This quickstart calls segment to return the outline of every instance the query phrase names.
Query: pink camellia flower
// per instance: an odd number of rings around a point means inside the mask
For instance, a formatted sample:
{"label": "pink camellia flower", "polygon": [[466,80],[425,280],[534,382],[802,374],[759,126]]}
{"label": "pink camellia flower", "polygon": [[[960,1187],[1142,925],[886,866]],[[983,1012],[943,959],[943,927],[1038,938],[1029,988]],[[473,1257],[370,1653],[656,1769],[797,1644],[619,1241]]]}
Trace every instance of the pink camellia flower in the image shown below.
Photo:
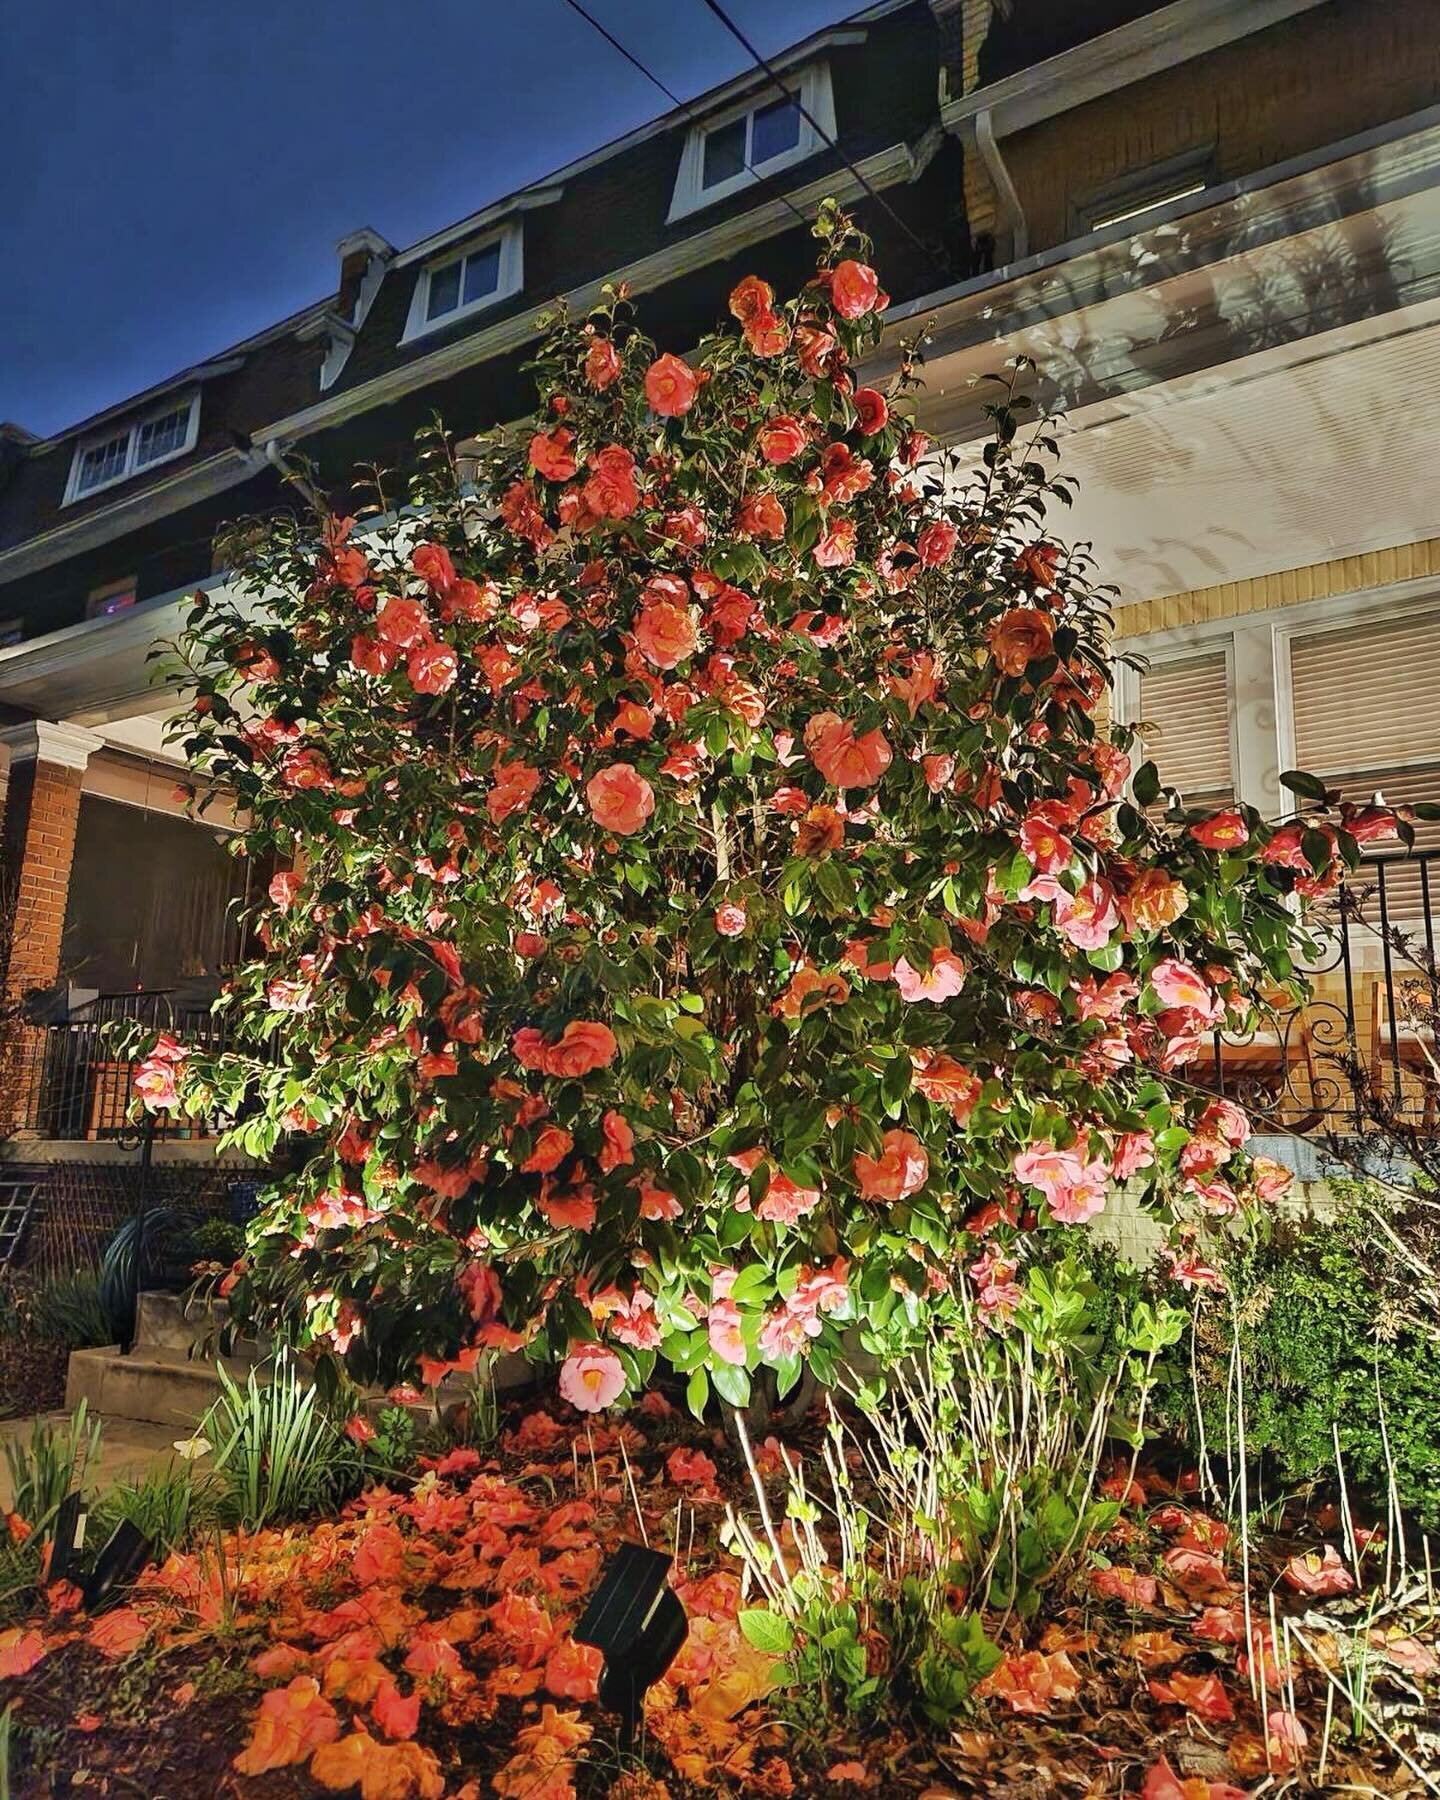
{"label": "pink camellia flower", "polygon": [[851,259],[839,263],[834,270],[831,285],[831,296],[836,312],[847,321],[857,320],[874,310],[880,297],[879,283],[875,271],[867,265]]}
{"label": "pink camellia flower", "polygon": [[559,1392],[570,1404],[584,1412],[597,1412],[607,1407],[618,1397],[625,1387],[625,1375],[622,1363],[614,1351],[597,1343],[585,1343],[572,1348],[560,1370]]}
{"label": "pink camellia flower", "polygon": [[302,1013],[309,1010],[312,1004],[312,988],[310,983],[296,980],[276,979],[269,983],[266,990],[268,1004],[274,1011],[288,1013]]}
{"label": "pink camellia flower", "polygon": [[1123,1134],[1116,1143],[1112,1158],[1112,1176],[1117,1181],[1125,1181],[1141,1170],[1153,1166],[1155,1160],[1153,1136],[1148,1130],[1142,1130]]}
{"label": "pink camellia flower", "polygon": [[814,1210],[823,1197],[819,1189],[800,1185],[781,1170],[773,1170],[766,1193],[755,1207],[756,1217],[780,1224],[793,1225]]}
{"label": "pink camellia flower", "polygon": [[[1032,809],[1022,822],[1019,833],[1020,847],[1034,868],[1041,873],[1058,874],[1068,866],[1074,854],[1072,842],[1062,829],[1055,803],[1047,803]],[[1068,807],[1057,810],[1070,814]]]}
{"label": "pink camellia flower", "polygon": [[910,1003],[927,1002],[938,1004],[959,994],[964,984],[967,970],[964,960],[946,948],[938,947],[931,952],[929,969],[919,971],[903,956],[894,965],[893,978],[904,1000]]}
{"label": "pink camellia flower", "polygon": [[859,1188],[866,1198],[896,1202],[918,1191],[927,1182],[929,1171],[928,1157],[921,1142],[910,1132],[897,1128],[885,1132],[882,1141],[882,1153],[877,1159],[860,1152],[854,1158],[852,1167]]}
{"label": "pink camellia flower", "polygon": [[1323,1551],[1294,1556],[1284,1565],[1283,1576],[1288,1586],[1300,1593],[1311,1596],[1343,1595],[1353,1592],[1356,1586],[1355,1578],[1345,1566],[1333,1545],[1326,1545]]}
{"label": "pink camellia flower", "polygon": [[1103,879],[1092,877],[1083,883],[1073,896],[1062,889],[1053,902],[1053,919],[1057,929],[1078,948],[1087,950],[1101,948],[1107,944],[1119,921],[1113,891]]}
{"label": "pink camellia flower", "polygon": [[1103,1163],[1090,1162],[1082,1165],[1079,1179],[1061,1189],[1049,1199],[1051,1213],[1057,1222],[1081,1225],[1105,1210],[1108,1174]]}
{"label": "pink camellia flower", "polygon": [[1198,1129],[1203,1133],[1217,1137],[1233,1149],[1245,1145],[1251,1134],[1250,1123],[1243,1110],[1232,1101],[1217,1097],[1207,1105],[1198,1123]]}
{"label": "pink camellia flower", "polygon": [[671,670],[694,653],[698,639],[695,620],[690,607],[665,600],[642,607],[637,620],[635,632],[636,641],[642,653],[655,667]]}
{"label": "pink camellia flower", "polygon": [[1272,1201],[1287,1192],[1294,1180],[1293,1171],[1270,1158],[1257,1156],[1252,1158],[1251,1166],[1254,1189],[1257,1197],[1262,1201]]}
{"label": "pink camellia flower", "polygon": [[855,521],[847,516],[836,519],[815,545],[812,554],[817,566],[824,568],[841,568],[850,566],[854,561],[856,553],[856,530]]}
{"label": "pink camellia flower", "polygon": [[598,391],[604,391],[617,379],[621,371],[620,357],[613,342],[608,339],[596,337],[591,343],[586,356],[585,369],[586,379]]}
{"label": "pink camellia flower", "polygon": [[736,938],[744,933],[747,923],[747,914],[745,906],[741,903],[733,901],[725,901],[716,910],[714,917],[715,928],[720,935],[729,938]]}
{"label": "pink camellia flower", "polygon": [[132,1089],[147,1111],[169,1111],[177,1104],[178,1096],[175,1063],[152,1056],[139,1064],[132,1079]]}
{"label": "pink camellia flower", "polygon": [[287,910],[303,887],[303,879],[294,869],[277,872],[270,881],[267,891],[273,904],[282,911]]}
{"label": "pink camellia flower", "polygon": [[1042,1140],[1017,1153],[1012,1160],[1012,1171],[1020,1182],[1036,1188],[1049,1200],[1080,1179],[1083,1163],[1077,1151],[1070,1149],[1059,1149],[1051,1140]]}
{"label": "pink camellia flower", "polygon": [[655,799],[651,784],[628,762],[618,762],[597,773],[586,786],[586,797],[596,822],[605,830],[621,836],[634,835],[654,813]]}
{"label": "pink camellia flower", "polygon": [[1149,972],[1150,985],[1165,1007],[1185,1010],[1196,1014],[1202,1024],[1217,1024],[1222,1015],[1223,1007],[1203,976],[1188,963],[1178,958],[1167,958],[1157,962]]}
{"label": "pink camellia flower", "polygon": [[1215,1287],[1220,1285],[1220,1274],[1195,1251],[1171,1251],[1170,1256],[1170,1276],[1188,1292],[1197,1287]]}
{"label": "pink camellia flower", "polygon": [[915,545],[916,553],[921,563],[928,567],[940,566],[949,561],[958,540],[958,530],[951,522],[943,520],[934,520],[925,526],[917,536]]}
{"label": "pink camellia flower", "polygon": [[699,383],[694,372],[684,360],[670,353],[664,353],[651,364],[643,381],[646,398],[652,410],[661,417],[673,417],[683,415],[693,406],[699,390]]}
{"label": "pink camellia flower", "polygon": [[1218,851],[1239,847],[1248,842],[1249,832],[1243,817],[1236,808],[1227,808],[1189,827],[1189,836],[1206,848]]}
{"label": "pink camellia flower", "polygon": [[872,786],[890,765],[892,754],[888,741],[878,727],[857,736],[852,725],[831,711],[813,715],[806,726],[804,736],[805,745],[812,761],[828,782],[841,789]]}
{"label": "pink camellia flower", "polygon": [[419,693],[438,695],[447,692],[455,683],[458,671],[457,657],[452,647],[441,642],[417,646],[407,657],[407,673],[412,686]]}
{"label": "pink camellia flower", "polygon": [[1282,1771],[1295,1767],[1308,1742],[1308,1735],[1303,1725],[1294,1712],[1287,1709],[1273,1709],[1266,1716],[1266,1753],[1272,1769]]}
{"label": "pink camellia flower", "polygon": [[733,1366],[744,1367],[747,1353],[741,1329],[742,1317],[738,1305],[727,1297],[712,1301],[706,1320],[708,1342],[713,1353],[720,1361]]}
{"label": "pink camellia flower", "polygon": [[352,639],[351,652],[351,663],[362,673],[379,678],[389,673],[399,655],[396,646],[365,634],[358,634]]}

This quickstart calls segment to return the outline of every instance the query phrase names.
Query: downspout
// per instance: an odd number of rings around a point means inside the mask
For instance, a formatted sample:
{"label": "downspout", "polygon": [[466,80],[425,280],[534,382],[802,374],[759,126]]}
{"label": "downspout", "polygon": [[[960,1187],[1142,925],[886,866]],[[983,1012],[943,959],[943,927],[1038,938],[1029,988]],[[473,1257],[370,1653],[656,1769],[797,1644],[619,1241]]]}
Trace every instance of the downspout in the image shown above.
{"label": "downspout", "polygon": [[973,123],[976,145],[988,175],[997,193],[1011,236],[1010,262],[1019,262],[1028,255],[1028,227],[1020,197],[1000,152],[994,131],[990,108],[985,108],[976,113]]}

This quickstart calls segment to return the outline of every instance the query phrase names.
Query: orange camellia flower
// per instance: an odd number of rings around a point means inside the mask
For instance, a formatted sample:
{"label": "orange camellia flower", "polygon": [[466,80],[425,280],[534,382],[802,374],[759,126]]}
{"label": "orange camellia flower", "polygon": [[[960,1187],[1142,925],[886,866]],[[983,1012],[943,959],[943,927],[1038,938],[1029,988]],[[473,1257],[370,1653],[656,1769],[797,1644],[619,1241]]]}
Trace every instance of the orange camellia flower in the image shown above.
{"label": "orange camellia flower", "polygon": [[521,1165],[521,1171],[529,1173],[552,1173],[570,1153],[574,1145],[573,1134],[559,1125],[547,1124],[541,1131],[528,1158]]}
{"label": "orange camellia flower", "polygon": [[1156,932],[1173,923],[1186,911],[1189,901],[1188,893],[1181,883],[1170,878],[1161,870],[1151,869],[1142,872],[1118,902],[1120,912],[1130,933]]}
{"label": "orange camellia flower", "polygon": [[407,660],[407,673],[412,686],[416,692],[431,695],[441,695],[453,687],[457,678],[458,664],[454,650],[446,643],[421,644],[411,651]]}
{"label": "orange camellia flower", "polygon": [[602,828],[621,836],[634,835],[653,814],[655,803],[654,792],[649,782],[628,762],[618,762],[600,771],[588,782],[585,792],[593,816]]}
{"label": "orange camellia flower", "polygon": [[235,1757],[233,1766],[241,1775],[257,1775],[304,1761],[319,1747],[333,1742],[341,1732],[336,1710],[322,1694],[318,1682],[311,1676],[297,1675],[286,1687],[264,1694],[255,1728],[247,1748]]}
{"label": "orange camellia flower", "polygon": [[376,618],[376,633],[383,642],[399,649],[409,649],[428,641],[432,635],[428,612],[420,601],[402,596],[396,596],[387,600]]}
{"label": "orange camellia flower", "polygon": [[918,1191],[928,1178],[929,1166],[927,1153],[917,1138],[909,1132],[898,1128],[886,1132],[882,1140],[882,1152],[878,1158],[859,1153],[853,1159],[853,1173],[861,1192],[866,1198],[896,1202]]}
{"label": "orange camellia flower", "polygon": [[643,606],[636,624],[636,641],[645,657],[658,668],[671,669],[692,655],[699,638],[692,608],[666,600]]}
{"label": "orange camellia flower", "polygon": [[1034,608],[1020,607],[1005,613],[990,628],[991,651],[996,663],[1006,675],[1022,676],[1030,663],[1049,656],[1053,650],[1054,623],[1049,615]]}
{"label": "orange camellia flower", "polygon": [[608,1027],[601,1022],[577,1020],[567,1024],[559,1040],[545,1051],[544,1070],[549,1075],[565,1078],[578,1078],[607,1065],[614,1059],[617,1051],[616,1039]]}
{"label": "orange camellia flower", "polygon": [[572,1637],[564,1636],[551,1649],[545,1666],[544,1685],[547,1691],[558,1698],[587,1702],[595,1700],[603,1659],[601,1652],[591,1645],[577,1643]]}
{"label": "orange camellia flower", "polygon": [[621,374],[621,360],[612,340],[597,337],[592,341],[586,354],[585,373],[587,381],[598,391],[604,392]]}
{"label": "orange camellia flower", "polygon": [[843,817],[834,807],[822,804],[810,807],[799,821],[796,832],[796,848],[799,855],[817,858],[840,848],[844,840],[845,823]]}
{"label": "orange camellia flower", "polygon": [[776,540],[783,538],[786,527],[786,513],[780,501],[773,494],[763,493],[747,497],[736,519],[736,531],[746,536]]}
{"label": "orange camellia flower", "polygon": [[862,435],[873,435],[883,429],[888,421],[889,409],[884,395],[877,389],[870,387],[861,387],[851,398],[856,411],[858,423]]}
{"label": "orange camellia flower", "polygon": [[1071,1700],[1079,1693],[1080,1675],[1063,1650],[1049,1654],[1038,1651],[1007,1654],[1000,1664],[975,1690],[980,1697],[1003,1699],[1015,1713],[1044,1714],[1050,1711],[1054,1702]]}
{"label": "orange camellia flower", "polygon": [[39,1631],[10,1628],[0,1632],[0,1680],[25,1675],[47,1654],[44,1641]]}
{"label": "orange camellia flower", "polygon": [[839,263],[834,270],[831,287],[831,297],[837,313],[848,321],[857,320],[875,309],[880,296],[879,281],[873,268],[854,260],[848,259]]}
{"label": "orange camellia flower", "polygon": [[635,479],[635,461],[630,451],[619,444],[612,444],[590,455],[588,462],[591,474],[583,489],[584,503],[597,518],[627,518],[636,510],[639,500]]}
{"label": "orange camellia flower", "polygon": [[857,737],[852,725],[831,711],[813,715],[806,725],[804,739],[810,758],[828,782],[841,789],[873,786],[892,762],[892,753],[886,738],[877,726]]}
{"label": "orange camellia flower", "polygon": [[443,546],[427,542],[416,546],[411,555],[411,566],[424,583],[434,590],[443,593],[453,585],[456,579],[456,571],[449,553]]}
{"label": "orange camellia flower", "polygon": [[743,278],[730,293],[728,305],[731,315],[744,325],[757,316],[771,313],[774,309],[774,292],[770,284],[757,276],[751,275]]}
{"label": "orange camellia flower", "polygon": [[700,386],[695,373],[684,360],[670,353],[663,353],[648,369],[644,384],[645,396],[652,410],[662,417],[676,417],[685,414],[694,404]]}
{"label": "orange camellia flower", "polygon": [[1243,846],[1248,840],[1249,831],[1244,819],[1237,809],[1227,808],[1189,827],[1189,835],[1206,848],[1219,851]]}
{"label": "orange camellia flower", "polygon": [[522,760],[516,759],[497,766],[492,777],[492,786],[486,798],[486,809],[493,823],[499,824],[516,812],[525,810],[529,805],[540,783],[540,771],[530,767]]}
{"label": "orange camellia flower", "polygon": [[574,433],[562,425],[548,432],[534,434],[530,441],[529,458],[536,471],[545,479],[561,482],[571,479],[577,473],[577,462],[573,451]]}
{"label": "orange camellia flower", "polygon": [[762,456],[771,464],[780,465],[791,461],[803,451],[808,440],[804,425],[795,416],[784,415],[772,419],[762,425],[758,434],[758,441]]}

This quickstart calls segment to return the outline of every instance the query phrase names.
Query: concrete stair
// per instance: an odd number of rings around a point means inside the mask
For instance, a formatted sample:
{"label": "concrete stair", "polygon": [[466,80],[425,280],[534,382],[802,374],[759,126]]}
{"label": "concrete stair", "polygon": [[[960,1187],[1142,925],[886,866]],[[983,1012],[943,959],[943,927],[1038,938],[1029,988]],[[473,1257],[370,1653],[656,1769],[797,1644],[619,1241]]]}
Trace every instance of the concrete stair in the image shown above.
{"label": "concrete stair", "polygon": [[[135,1344],[127,1355],[116,1345],[73,1351],[69,1357],[65,1405],[71,1411],[84,1398],[91,1412],[110,1419],[155,1423],[188,1432],[198,1427],[207,1409],[223,1392],[216,1365],[222,1366],[243,1387],[252,1369],[265,1381],[272,1346],[254,1339],[238,1338],[223,1357],[218,1354],[227,1318],[223,1300],[187,1303],[183,1296],[148,1291],[138,1296]],[[495,1387],[504,1394],[534,1385],[536,1369],[518,1354],[499,1357],[492,1372]],[[459,1384],[443,1383],[436,1393],[441,1411],[468,1398],[467,1390]],[[364,1396],[364,1409],[373,1415],[388,1403],[383,1392],[375,1389]]]}
{"label": "concrete stair", "polygon": [[217,1363],[243,1386],[251,1369],[262,1363],[264,1352],[254,1340],[240,1340],[224,1358],[218,1355],[218,1342],[226,1320],[223,1305],[212,1302],[187,1307],[181,1296],[148,1291],[139,1295],[135,1344],[127,1355],[117,1345],[72,1351],[67,1369],[66,1406],[71,1410],[84,1398],[91,1411],[107,1417],[149,1422],[189,1430],[198,1425],[208,1407],[222,1392]]}

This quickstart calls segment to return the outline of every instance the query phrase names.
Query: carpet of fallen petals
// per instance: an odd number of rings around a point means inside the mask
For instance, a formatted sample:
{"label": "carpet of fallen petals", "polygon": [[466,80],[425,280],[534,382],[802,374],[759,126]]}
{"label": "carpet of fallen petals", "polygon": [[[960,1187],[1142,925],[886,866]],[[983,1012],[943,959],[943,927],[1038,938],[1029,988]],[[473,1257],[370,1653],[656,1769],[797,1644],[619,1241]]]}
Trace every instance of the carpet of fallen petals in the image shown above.
{"label": "carpet of fallen petals", "polygon": [[[996,1631],[1006,1655],[950,1732],[831,1718],[822,1734],[785,1688],[785,1667],[753,1646],[739,1628],[740,1574],[721,1541],[726,1501],[747,1505],[748,1480],[720,1434],[701,1433],[654,1396],[619,1424],[517,1414],[492,1450],[459,1449],[422,1465],[418,1478],[366,1490],[339,1518],[250,1534],[230,1533],[148,1571],[121,1607],[89,1620],[65,1583],[49,1588],[44,1615],[0,1633],[0,1707],[13,1700],[15,1800],[59,1792],[277,1800],[339,1793],[374,1800],[676,1799],[699,1794],[1144,1795],[1146,1800],[1224,1800],[1298,1783],[1308,1791],[1432,1792],[1437,1702],[1436,1618],[1421,1605],[1403,1613],[1377,1598],[1384,1541],[1319,1512],[1250,1551],[1247,1595],[1236,1534],[1153,1473],[1115,1479],[1127,1509],[1081,1580],[1052,1595],[1038,1620]],[[638,1757],[619,1754],[616,1720],[594,1700],[600,1657],[570,1634],[610,1548],[639,1536],[675,1554],[672,1579],[691,1626],[669,1675],[651,1691]],[[1356,1646],[1363,1647],[1372,1728],[1356,1742],[1344,1693]],[[783,1474],[773,1438],[758,1453],[776,1507],[783,1505]],[[882,1671],[888,1651],[876,1635],[869,1654]]]}

